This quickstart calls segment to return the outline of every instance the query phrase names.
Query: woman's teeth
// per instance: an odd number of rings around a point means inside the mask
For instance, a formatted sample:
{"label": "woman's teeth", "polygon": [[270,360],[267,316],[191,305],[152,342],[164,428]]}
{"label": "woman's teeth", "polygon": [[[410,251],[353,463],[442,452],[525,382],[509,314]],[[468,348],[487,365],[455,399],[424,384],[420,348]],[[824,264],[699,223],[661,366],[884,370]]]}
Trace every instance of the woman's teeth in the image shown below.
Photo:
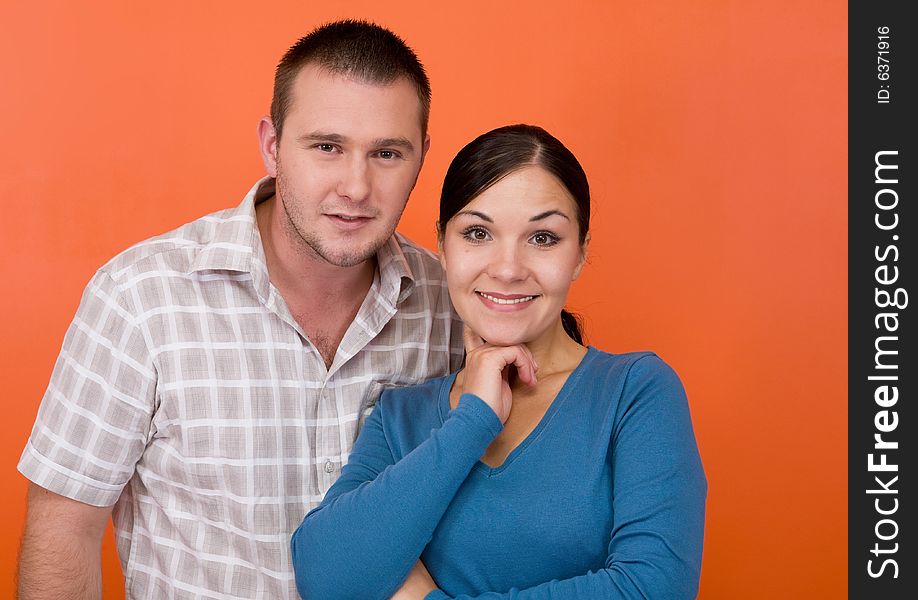
{"label": "woman's teeth", "polygon": [[512,304],[516,304],[533,300],[538,296],[527,296],[518,298],[508,299],[498,298],[482,292],[477,292],[482,296],[490,301],[494,302],[494,303],[507,305]]}

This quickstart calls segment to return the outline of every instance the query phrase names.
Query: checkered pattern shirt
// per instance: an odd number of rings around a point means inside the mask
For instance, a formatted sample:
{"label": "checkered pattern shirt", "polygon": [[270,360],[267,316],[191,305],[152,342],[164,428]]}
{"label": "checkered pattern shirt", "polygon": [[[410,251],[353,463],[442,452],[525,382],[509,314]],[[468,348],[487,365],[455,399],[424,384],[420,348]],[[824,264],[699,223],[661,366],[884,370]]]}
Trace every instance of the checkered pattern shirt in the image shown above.
{"label": "checkered pattern shirt", "polygon": [[360,421],[385,387],[410,385],[457,369],[462,353],[461,325],[452,310],[440,267],[433,255],[396,234],[377,254],[378,268],[372,287],[342,341],[330,369],[304,334],[269,278],[255,216],[255,204],[274,193],[273,179],[258,182],[239,207],[206,216],[176,230],[133,246],[102,267],[90,281],[68,332],[18,469],[33,482],[58,494],[95,506],[114,506],[113,521],[129,599],[240,598],[296,598],[288,539],[307,511],[319,504],[345,463]]}

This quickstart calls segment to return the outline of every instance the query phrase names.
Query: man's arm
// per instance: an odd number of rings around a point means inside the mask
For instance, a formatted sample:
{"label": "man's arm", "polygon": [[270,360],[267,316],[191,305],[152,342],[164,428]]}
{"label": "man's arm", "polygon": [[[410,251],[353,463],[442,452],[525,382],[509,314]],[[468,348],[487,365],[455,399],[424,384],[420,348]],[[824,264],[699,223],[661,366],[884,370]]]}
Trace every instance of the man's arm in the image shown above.
{"label": "man's arm", "polygon": [[113,507],[95,507],[51,492],[31,482],[29,487],[26,523],[21,546],[18,577],[18,596],[20,600],[45,599],[98,599],[102,597],[101,558],[101,541]]}

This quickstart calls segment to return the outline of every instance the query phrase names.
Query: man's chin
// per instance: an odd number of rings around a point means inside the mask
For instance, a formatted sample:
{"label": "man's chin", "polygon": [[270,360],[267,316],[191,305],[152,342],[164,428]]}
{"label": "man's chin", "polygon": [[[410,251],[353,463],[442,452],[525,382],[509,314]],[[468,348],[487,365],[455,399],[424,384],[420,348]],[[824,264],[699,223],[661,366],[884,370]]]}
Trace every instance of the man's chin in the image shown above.
{"label": "man's chin", "polygon": [[344,268],[355,267],[375,258],[378,250],[387,244],[394,233],[394,227],[392,232],[387,235],[382,235],[378,232],[366,231],[359,235],[349,234],[342,235],[338,232],[310,232],[312,235],[300,235],[300,239],[308,246],[310,253],[331,265]]}
{"label": "man's chin", "polygon": [[356,248],[339,249],[323,248],[318,251],[319,256],[328,263],[335,266],[345,268],[356,267],[375,257],[378,250],[381,245],[370,245],[363,248],[355,249]]}

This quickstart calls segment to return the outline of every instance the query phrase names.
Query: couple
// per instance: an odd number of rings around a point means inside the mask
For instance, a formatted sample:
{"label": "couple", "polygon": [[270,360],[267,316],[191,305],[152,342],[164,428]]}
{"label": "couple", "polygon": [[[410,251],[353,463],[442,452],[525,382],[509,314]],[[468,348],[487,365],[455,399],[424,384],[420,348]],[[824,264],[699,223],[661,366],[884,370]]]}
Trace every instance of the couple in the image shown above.
{"label": "couple", "polygon": [[[18,469],[32,481],[19,569],[21,598],[100,596],[99,549],[107,520],[113,518],[128,598],[294,598],[298,582],[305,597],[446,597],[533,588],[530,597],[684,597],[698,589],[705,484],[680,383],[653,355],[610,355],[582,346],[573,319],[561,312],[569,286],[584,260],[589,212],[587,181],[572,154],[538,128],[516,126],[485,134],[458,155],[444,185],[440,219],[441,256],[456,310],[468,323],[465,335],[451,306],[439,262],[394,232],[428,148],[429,82],[415,54],[393,33],[369,23],[342,20],[316,29],[291,48],[278,65],[270,116],[259,123],[260,147],[269,177],[257,183],[239,207],[208,216],[124,251],[95,273],[69,330]],[[376,402],[352,451],[360,416]]]}

